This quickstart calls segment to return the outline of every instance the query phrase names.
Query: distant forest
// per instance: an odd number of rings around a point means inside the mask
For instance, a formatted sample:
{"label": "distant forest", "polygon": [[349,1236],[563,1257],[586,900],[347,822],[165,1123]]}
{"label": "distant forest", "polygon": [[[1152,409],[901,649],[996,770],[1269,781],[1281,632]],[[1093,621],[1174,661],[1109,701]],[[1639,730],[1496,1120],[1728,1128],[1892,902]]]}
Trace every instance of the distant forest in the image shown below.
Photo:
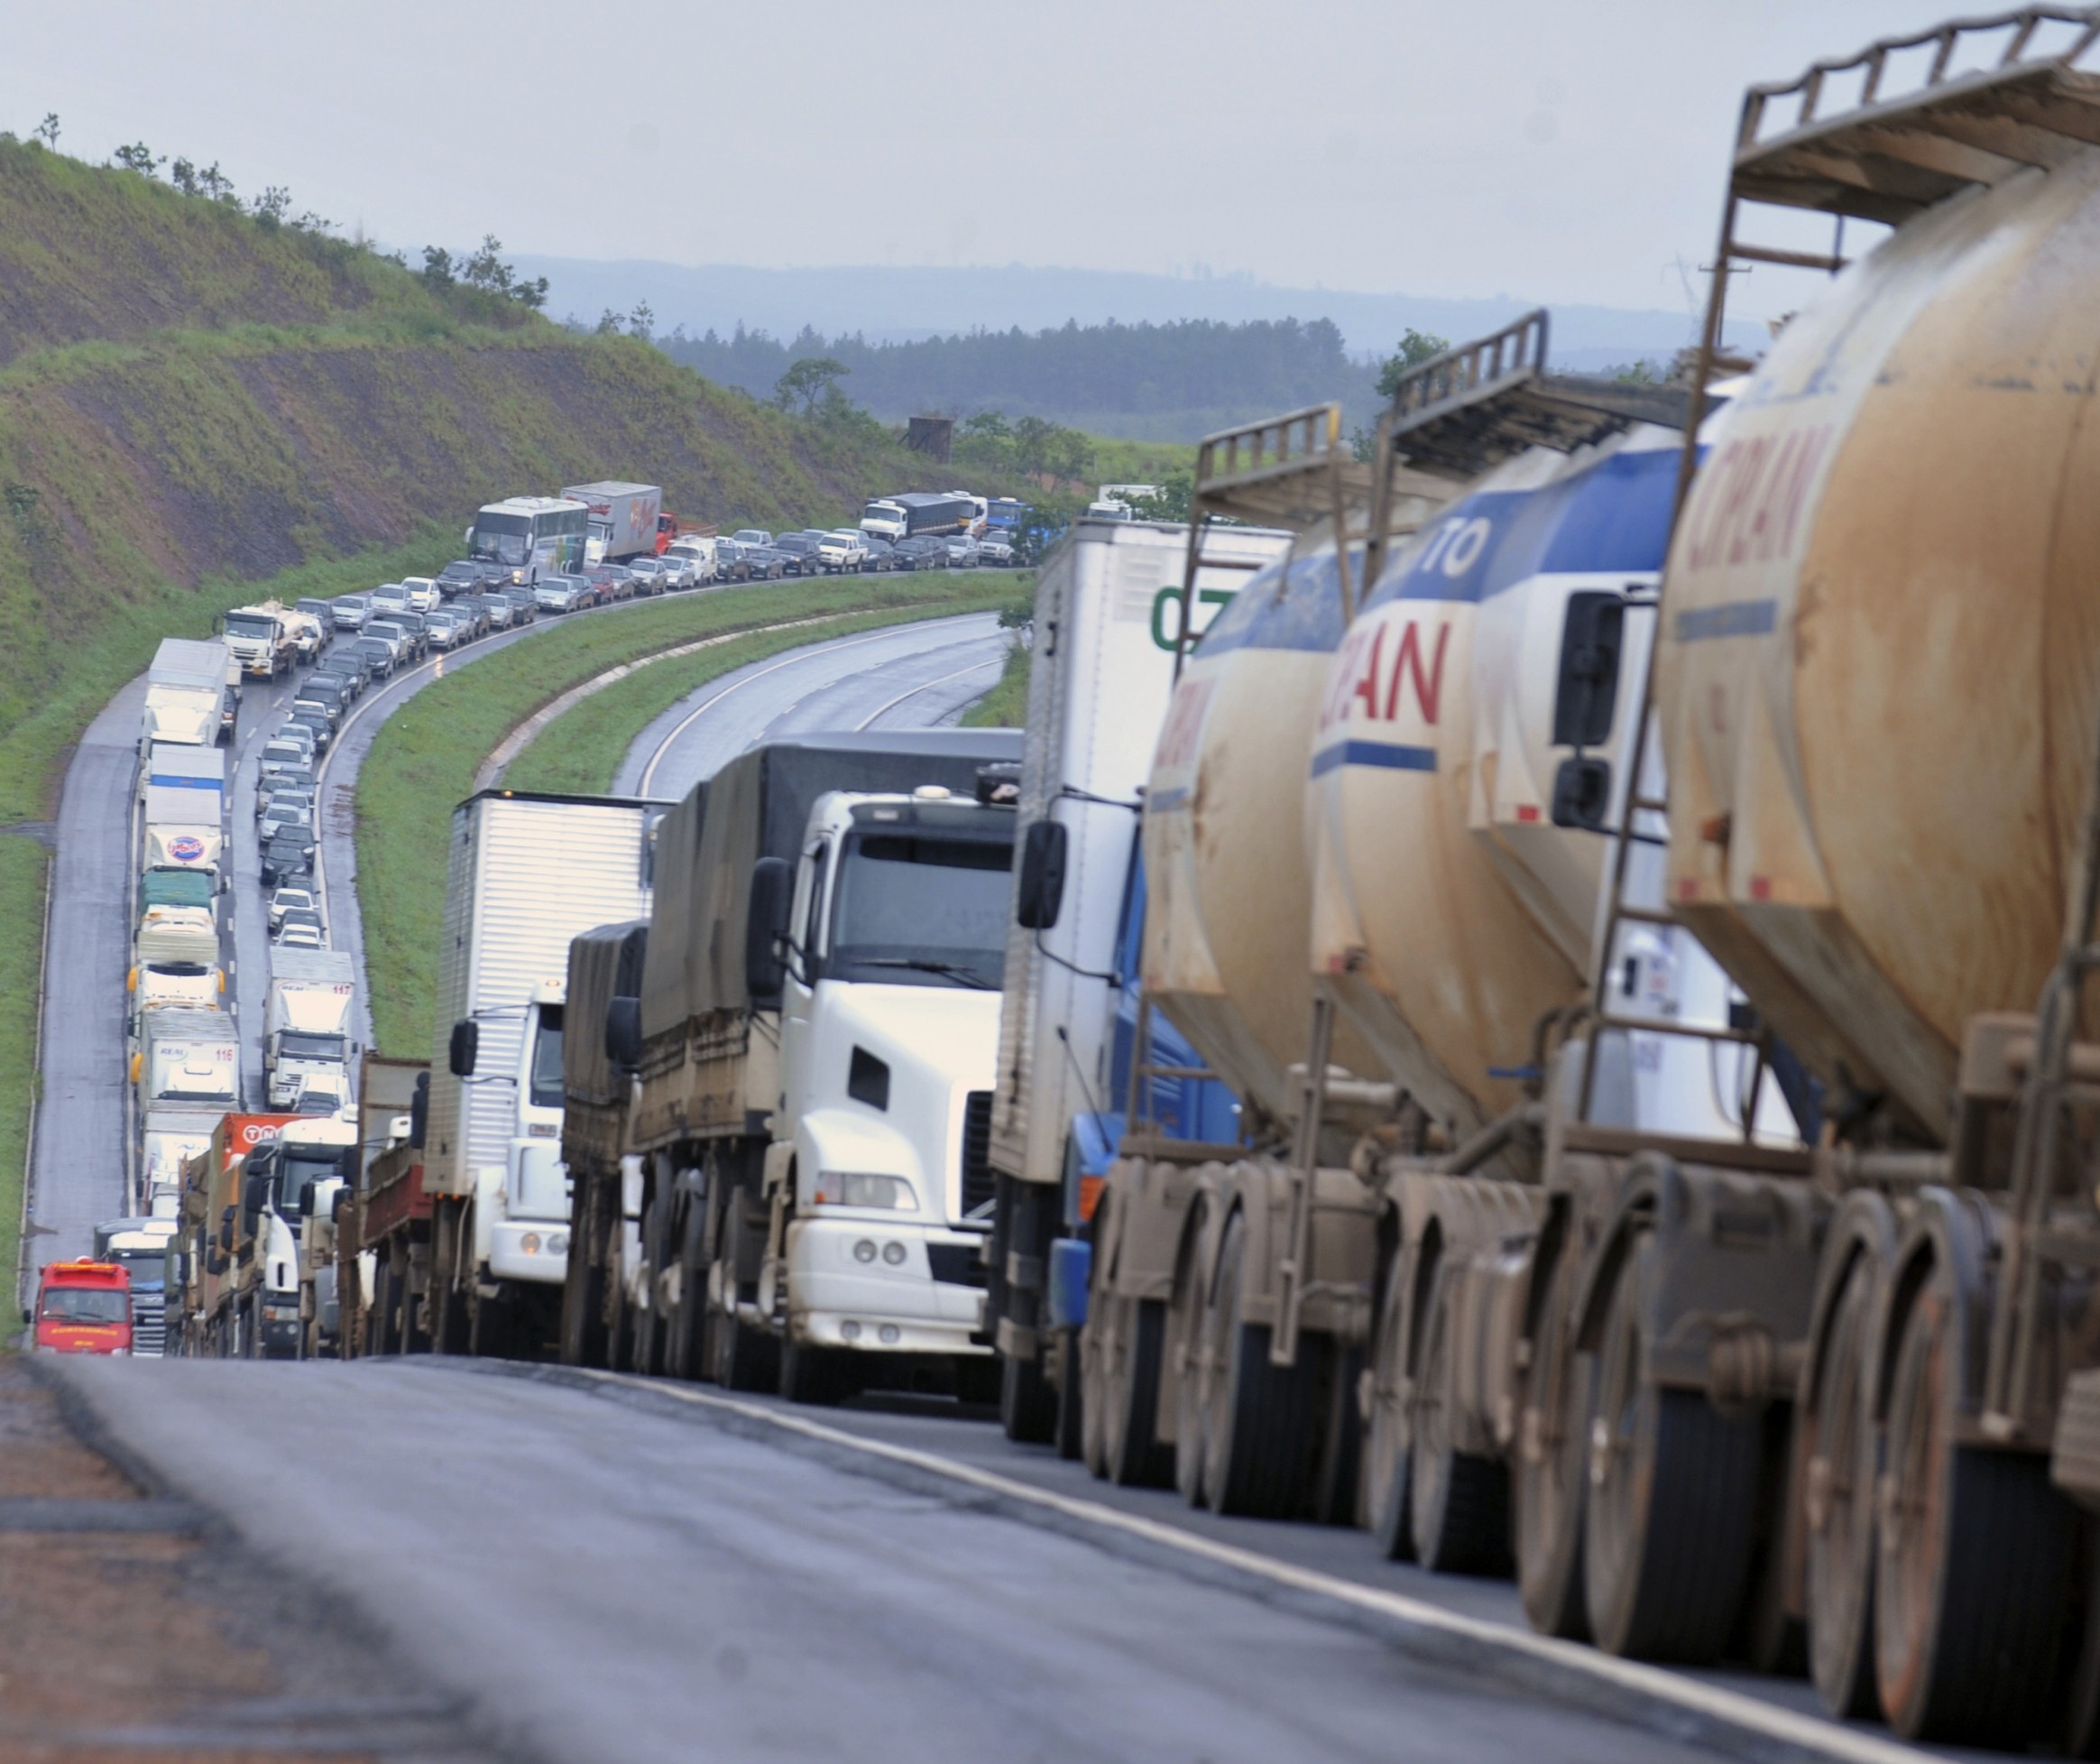
{"label": "distant forest", "polygon": [[739,327],[726,338],[711,329],[696,339],[678,330],[653,338],[668,355],[714,380],[770,399],[784,372],[797,360],[831,358],[848,369],[839,389],[847,399],[889,422],[914,414],[970,415],[993,410],[1015,419],[1032,416],[1100,436],[1181,440],[1300,406],[1340,399],[1352,421],[1368,421],[1377,407],[1377,363],[1349,358],[1338,327],[1327,320],[1196,321],[1078,326],[1039,331],[976,332],[903,343],[871,343],[852,334],[827,338],[808,328],[789,342]]}

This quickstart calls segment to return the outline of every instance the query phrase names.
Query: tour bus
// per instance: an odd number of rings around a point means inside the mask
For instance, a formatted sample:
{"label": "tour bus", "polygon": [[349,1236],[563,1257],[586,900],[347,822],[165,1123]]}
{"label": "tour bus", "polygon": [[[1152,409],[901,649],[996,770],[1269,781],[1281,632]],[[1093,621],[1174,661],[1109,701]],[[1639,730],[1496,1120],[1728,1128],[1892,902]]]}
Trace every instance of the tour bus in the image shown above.
{"label": "tour bus", "polygon": [[584,503],[564,498],[520,495],[481,507],[466,540],[470,557],[494,564],[506,572],[505,581],[509,586],[530,586],[542,577],[576,571],[583,567],[589,526],[589,509]]}

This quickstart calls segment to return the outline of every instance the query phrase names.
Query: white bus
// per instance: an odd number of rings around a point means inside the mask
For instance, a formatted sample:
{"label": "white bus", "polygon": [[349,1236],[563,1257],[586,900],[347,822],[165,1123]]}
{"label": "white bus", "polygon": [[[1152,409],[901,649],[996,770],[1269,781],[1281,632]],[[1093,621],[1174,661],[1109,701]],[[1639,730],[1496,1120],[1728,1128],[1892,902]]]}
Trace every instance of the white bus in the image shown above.
{"label": "white bus", "polygon": [[467,539],[469,556],[503,568],[512,586],[531,586],[542,576],[576,570],[584,565],[590,513],[585,503],[563,498],[523,496],[509,498],[480,508]]}

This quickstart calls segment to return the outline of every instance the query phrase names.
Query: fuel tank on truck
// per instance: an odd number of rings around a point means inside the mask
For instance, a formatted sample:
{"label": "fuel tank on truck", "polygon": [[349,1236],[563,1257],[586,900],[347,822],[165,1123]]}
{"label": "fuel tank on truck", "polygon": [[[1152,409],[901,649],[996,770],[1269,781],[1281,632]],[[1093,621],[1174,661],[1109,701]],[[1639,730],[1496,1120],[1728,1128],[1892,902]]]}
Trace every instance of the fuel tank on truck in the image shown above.
{"label": "fuel tank on truck", "polygon": [[1860,1098],[1882,1095],[1912,1131],[1943,1132],[1964,1018],[1981,1010],[2031,1009],[2056,948],[2094,750],[2100,649],[2100,425],[2092,421],[2100,349],[2100,154],[2086,151],[2046,175],[2028,171],[1926,211],[1842,273],[1819,303],[1793,319],[1719,424],[1670,553],[1657,692],[1673,797],[1667,877],[1672,903],[1812,1070]]}
{"label": "fuel tank on truck", "polygon": [[[1344,620],[1340,574],[1332,545],[1266,567],[1217,614],[1187,662],[1167,711],[1147,790],[1142,840],[1148,886],[1143,964],[1145,991],[1234,1091],[1276,1122],[1287,1122],[1288,1067],[1305,1059],[1313,989],[1307,944],[1311,882],[1301,830],[1313,719]],[[1331,1062],[1357,1074],[1371,1072],[1369,1047],[1345,1029],[1334,1040]],[[1352,560],[1352,580],[1360,579],[1360,552]]]}
{"label": "fuel tank on truck", "polygon": [[[1615,700],[1588,751],[1609,762],[1615,798],[1623,791],[1681,448],[1675,432],[1644,425],[1570,454],[1533,448],[1497,468],[1393,559],[1334,655],[1318,707],[1304,822],[1313,875],[1312,958],[1345,1016],[1377,1050],[1377,1074],[1402,1085],[1432,1115],[1464,1133],[1520,1102],[1541,1018],[1585,997],[1611,844],[1605,836],[1553,824],[1554,774],[1572,750],[1554,743],[1555,698],[1564,625],[1573,596],[1588,593],[1623,607]],[[1675,975],[1687,954],[1657,948],[1641,955],[1659,975]]]}

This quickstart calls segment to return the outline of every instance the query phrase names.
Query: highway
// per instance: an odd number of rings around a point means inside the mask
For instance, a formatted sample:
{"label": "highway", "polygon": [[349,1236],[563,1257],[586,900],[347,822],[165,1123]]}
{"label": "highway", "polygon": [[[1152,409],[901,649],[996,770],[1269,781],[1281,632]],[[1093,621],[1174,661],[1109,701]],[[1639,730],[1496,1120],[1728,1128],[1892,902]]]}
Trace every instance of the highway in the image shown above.
{"label": "highway", "polygon": [[[24,1270],[89,1252],[96,1223],[123,1215],[131,1204],[132,1127],[126,1067],[126,990],[135,830],[131,820],[143,677],[117,694],[90,725],[69,764],[61,793],[52,884],[40,1067],[42,1081],[32,1152]],[[670,718],[685,726],[654,787],[665,795],[690,787],[675,780],[685,763],[717,764],[769,728],[831,726],[831,693],[852,721],[914,727],[950,720],[995,680],[1006,645],[986,614],[815,643],[759,664],[695,695],[704,700],[735,684],[718,711],[687,701]],[[296,694],[299,675],[246,684],[229,780],[235,886],[226,913],[229,1000],[242,1029],[244,1092],[252,1107],[262,1102],[260,1030],[268,976],[266,897],[260,886],[253,794],[261,748]],[[418,664],[364,695],[323,763],[319,855],[332,947],[363,956],[355,892],[355,789],[359,769],[386,716],[432,682],[515,642],[540,641],[566,623],[552,617]],[[360,983],[354,1039],[370,1041],[369,1015]],[[617,617],[647,601],[631,601],[569,617]]]}

